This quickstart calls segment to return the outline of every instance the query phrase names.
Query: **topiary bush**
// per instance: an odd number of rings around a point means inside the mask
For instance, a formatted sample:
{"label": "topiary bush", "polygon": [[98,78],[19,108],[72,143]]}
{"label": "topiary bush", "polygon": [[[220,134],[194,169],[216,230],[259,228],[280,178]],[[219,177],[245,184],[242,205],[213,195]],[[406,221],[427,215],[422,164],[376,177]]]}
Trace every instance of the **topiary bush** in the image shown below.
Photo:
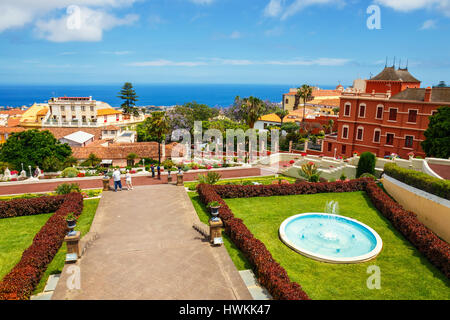
{"label": "topiary bush", "polygon": [[55,188],[55,193],[59,195],[66,195],[70,193],[76,192],[77,193],[81,193],[81,190],[79,185],[75,183],[71,184],[65,183],[64,184],[58,185],[56,189]]}
{"label": "topiary bush", "polygon": [[373,180],[377,180],[376,176],[373,175],[369,173],[365,173],[361,175],[361,178],[369,178]]}
{"label": "topiary bush", "polygon": [[65,178],[73,178],[78,176],[79,172],[79,170],[75,168],[71,167],[67,167],[69,168],[66,168],[62,171],[61,176]]}
{"label": "topiary bush", "polygon": [[360,175],[367,173],[372,175],[376,175],[375,174],[376,156],[373,153],[369,152],[365,152],[361,154],[358,165],[357,170],[356,177],[358,178],[362,176]]}

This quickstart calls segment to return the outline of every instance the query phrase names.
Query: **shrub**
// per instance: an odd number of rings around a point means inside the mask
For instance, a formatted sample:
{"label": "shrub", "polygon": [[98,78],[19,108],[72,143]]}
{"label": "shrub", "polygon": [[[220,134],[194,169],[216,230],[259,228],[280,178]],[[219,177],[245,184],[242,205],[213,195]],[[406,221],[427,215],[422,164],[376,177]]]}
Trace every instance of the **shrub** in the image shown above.
{"label": "shrub", "polygon": [[73,192],[80,193],[81,191],[81,190],[78,184],[75,183],[71,184],[65,183],[57,186],[56,190],[55,188],[55,193],[59,195],[66,195]]}
{"label": "shrub", "polygon": [[66,168],[62,171],[61,176],[65,178],[73,178],[78,176],[79,172],[80,171],[75,168],[71,167],[67,167],[69,168]]}
{"label": "shrub", "polygon": [[321,174],[318,170],[317,166],[313,162],[309,162],[307,163],[302,165],[301,170],[300,168],[299,174],[310,182],[318,182]]}
{"label": "shrub", "polygon": [[340,177],[341,182],[342,181],[344,181],[348,178],[347,177],[343,172]]}
{"label": "shrub", "polygon": [[450,181],[438,179],[421,172],[416,171],[402,168],[393,163],[389,163],[384,166],[384,171],[387,175],[404,183],[427,192],[446,199],[450,201]]}
{"label": "shrub", "polygon": [[374,175],[375,173],[376,156],[373,153],[369,152],[365,152],[361,154],[361,155],[358,163],[356,176],[357,178],[361,177],[362,174],[367,173]]}
{"label": "shrub", "polygon": [[61,161],[56,157],[54,156],[50,156],[52,157],[48,157],[43,160],[42,167],[45,172],[56,172],[62,169],[63,165]]}
{"label": "shrub", "polygon": [[[41,202],[43,198],[54,204],[59,203],[59,207],[37,234],[34,238],[32,244],[23,253],[21,259],[11,271],[4,277],[0,283],[0,300],[28,300],[46,270],[48,264],[52,261],[62,244],[67,232],[67,225],[65,218],[69,213],[73,213],[77,217],[82,213],[83,205],[83,199],[80,193],[72,193],[66,196],[46,197],[25,200],[19,199],[25,201],[24,206],[29,213],[34,212],[47,213],[53,210],[47,211],[48,207],[43,209]],[[0,216],[5,214],[0,208]]]}
{"label": "shrub", "polygon": [[369,173],[365,173],[361,175],[361,178],[368,178],[373,180],[377,180],[376,176],[373,175]]}
{"label": "shrub", "polygon": [[213,172],[209,172],[205,175],[198,175],[197,180],[200,182],[198,183],[203,183],[211,185],[213,185],[215,184],[220,180],[221,176],[219,173],[215,172],[211,171]]}

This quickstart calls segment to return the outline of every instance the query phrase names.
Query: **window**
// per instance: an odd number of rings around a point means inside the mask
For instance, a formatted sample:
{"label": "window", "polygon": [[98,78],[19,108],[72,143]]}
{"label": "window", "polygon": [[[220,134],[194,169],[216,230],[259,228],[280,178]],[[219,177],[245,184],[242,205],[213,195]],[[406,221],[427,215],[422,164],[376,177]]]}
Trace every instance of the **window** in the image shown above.
{"label": "window", "polygon": [[358,127],[357,130],[357,134],[356,139],[359,140],[363,140],[363,133],[364,129],[362,127]]}
{"label": "window", "polygon": [[85,111],[85,106],[81,106],[81,110],[84,111]]}
{"label": "window", "polygon": [[71,106],[71,111],[75,111],[75,106]]}
{"label": "window", "polygon": [[342,145],[341,153],[345,155],[346,153],[346,145]]}
{"label": "window", "polygon": [[386,145],[391,145],[391,147],[394,143],[394,134],[388,133],[386,139]]}
{"label": "window", "polygon": [[287,105],[289,103],[289,99],[286,99],[285,102]]}
{"label": "window", "polygon": [[408,121],[410,123],[416,123],[417,121],[417,114],[418,114],[417,110],[409,110]]}
{"label": "window", "polygon": [[405,139],[405,147],[408,148],[413,148],[413,144],[414,138],[413,136],[406,136]]}
{"label": "window", "polygon": [[349,127],[347,126],[343,126],[342,138],[344,139],[348,139],[348,135]]}
{"label": "window", "polygon": [[376,130],[375,129],[374,134],[373,142],[378,143],[380,142],[381,132],[380,130]]}
{"label": "window", "polygon": [[63,113],[65,111],[65,107],[63,106],[61,106],[60,109]]}
{"label": "window", "polygon": [[365,116],[366,106],[364,105],[360,105],[359,110],[359,116],[360,118],[364,118]]}
{"label": "window", "polygon": [[94,111],[94,107],[92,106],[90,106],[90,111]]}
{"label": "window", "polygon": [[397,109],[391,108],[389,110],[389,121],[396,121],[397,119]]}
{"label": "window", "polygon": [[328,143],[328,152],[331,152],[332,150],[332,143]]}
{"label": "window", "polygon": [[382,106],[377,106],[376,120],[377,119],[383,119],[383,115],[384,107]]}
{"label": "window", "polygon": [[346,105],[345,103],[344,112],[344,116],[345,116],[349,117],[351,112],[351,104],[347,103]]}

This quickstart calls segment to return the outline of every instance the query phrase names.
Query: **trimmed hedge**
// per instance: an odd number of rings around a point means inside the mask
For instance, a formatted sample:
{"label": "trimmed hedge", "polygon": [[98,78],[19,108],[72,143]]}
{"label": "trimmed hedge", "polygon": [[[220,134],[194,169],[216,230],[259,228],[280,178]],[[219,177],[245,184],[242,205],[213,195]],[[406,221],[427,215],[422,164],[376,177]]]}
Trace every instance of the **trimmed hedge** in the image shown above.
{"label": "trimmed hedge", "polygon": [[[73,212],[77,217],[82,213],[83,205],[83,198],[81,194],[77,193],[72,193],[65,196],[46,197],[35,199],[18,199],[24,203],[19,203],[21,207],[16,216],[22,216],[27,215],[27,208],[30,214],[35,214],[52,212],[59,203],[59,207],[37,234],[34,238],[31,246],[24,251],[21,259],[18,263],[3,279],[0,283],[0,300],[25,300],[29,299],[33,291],[40,280],[46,269],[48,264],[52,261],[55,255],[60,248],[67,233],[67,225],[65,218],[69,213]],[[13,210],[9,207],[1,203],[0,216],[6,217],[13,215]],[[40,201],[35,200],[47,200],[51,204],[46,206]]]}
{"label": "trimmed hedge", "polygon": [[5,201],[0,201],[0,219],[5,218],[34,215],[49,213],[57,211],[63,202],[65,198],[64,196],[47,196],[43,197],[27,199],[16,199]]}
{"label": "trimmed hedge", "polygon": [[424,173],[408,169],[402,168],[393,163],[389,163],[384,166],[384,171],[387,175],[400,181],[411,186],[435,195],[446,199],[450,201],[450,181],[446,180],[442,180],[428,175]]}
{"label": "trimmed hedge", "polygon": [[200,184],[197,189],[201,201],[205,204],[216,201],[222,204],[218,214],[224,223],[226,233],[243,253],[254,268],[259,280],[267,289],[275,299],[288,300],[304,300],[309,298],[297,283],[291,282],[285,270],[274,259],[263,243],[254,237],[250,230],[246,227],[242,220],[235,218],[232,212],[223,199],[234,198],[264,197],[290,195],[324,193],[331,193],[365,191],[375,206],[393,225],[401,233],[434,265],[450,279],[450,245],[442,240],[418,220],[415,214],[405,210],[385,193],[371,178],[361,178],[356,180],[325,183],[310,183],[302,182],[297,184],[283,185],[256,186],[220,185],[215,186]]}

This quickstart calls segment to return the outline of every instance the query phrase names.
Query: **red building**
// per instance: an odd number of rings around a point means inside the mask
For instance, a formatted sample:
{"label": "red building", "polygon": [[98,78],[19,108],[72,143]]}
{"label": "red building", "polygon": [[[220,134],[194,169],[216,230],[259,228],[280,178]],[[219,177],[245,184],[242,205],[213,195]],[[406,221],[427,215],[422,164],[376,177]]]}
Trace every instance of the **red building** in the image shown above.
{"label": "red building", "polygon": [[392,67],[387,67],[378,76],[366,81],[366,92],[343,92],[340,101],[340,109],[338,123],[338,137],[328,137],[324,140],[323,153],[328,156],[340,155],[350,157],[354,151],[361,152],[370,151],[381,157],[394,153],[403,158],[408,158],[408,154],[413,151],[415,155],[426,157],[421,147],[421,142],[425,140],[424,133],[428,126],[429,118],[440,106],[450,106],[450,88],[420,88],[420,82],[411,75],[406,68],[397,70]]}

